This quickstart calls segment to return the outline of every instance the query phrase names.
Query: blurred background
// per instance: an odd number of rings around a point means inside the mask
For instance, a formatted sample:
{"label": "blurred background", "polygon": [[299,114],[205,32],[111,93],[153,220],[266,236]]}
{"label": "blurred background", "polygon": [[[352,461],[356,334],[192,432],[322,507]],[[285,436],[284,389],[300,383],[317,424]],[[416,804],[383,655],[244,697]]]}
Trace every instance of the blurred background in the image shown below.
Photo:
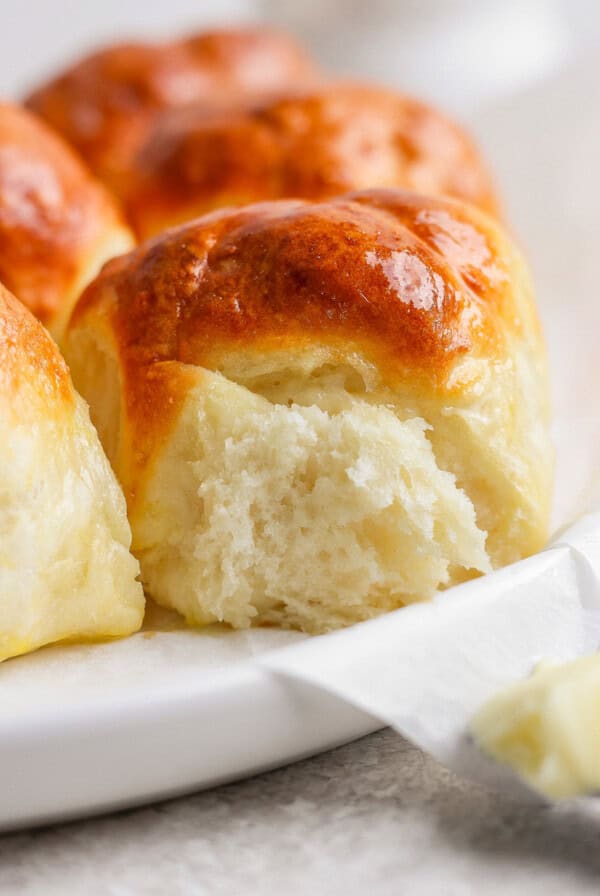
{"label": "blurred background", "polygon": [[327,67],[390,83],[445,104],[450,110],[468,112],[480,101],[512,92],[567,63],[574,54],[598,45],[600,34],[600,4],[595,0],[103,0],[91,4],[85,0],[2,0],[0,80],[3,94],[16,96],[59,65],[104,42],[138,36],[162,37],[209,24],[229,25],[246,21],[268,21],[294,30]]}

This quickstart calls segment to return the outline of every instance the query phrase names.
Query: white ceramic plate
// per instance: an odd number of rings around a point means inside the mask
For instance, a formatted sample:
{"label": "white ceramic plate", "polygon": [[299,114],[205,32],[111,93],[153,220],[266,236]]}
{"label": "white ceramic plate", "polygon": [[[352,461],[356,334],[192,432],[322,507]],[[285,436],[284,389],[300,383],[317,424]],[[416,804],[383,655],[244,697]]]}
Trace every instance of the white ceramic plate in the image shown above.
{"label": "white ceramic plate", "polygon": [[178,630],[169,616],[155,614],[146,630],[126,640],[87,646],[55,646],[0,665],[0,828],[7,829],[122,808],[203,788],[268,769],[339,745],[381,727],[381,722],[310,686],[281,679],[260,667],[253,659],[267,650],[300,640],[297,634],[266,630],[235,633],[216,627],[200,631]]}
{"label": "white ceramic plate", "polygon": [[230,632],[217,627],[200,632],[179,630],[145,631],[124,641],[85,646],[55,646],[5,663],[0,668],[0,828],[6,829],[121,808],[179,794],[259,772],[342,744],[382,726],[376,720],[315,688],[276,677],[256,664],[253,658],[274,646],[296,641],[301,636],[274,631]]}

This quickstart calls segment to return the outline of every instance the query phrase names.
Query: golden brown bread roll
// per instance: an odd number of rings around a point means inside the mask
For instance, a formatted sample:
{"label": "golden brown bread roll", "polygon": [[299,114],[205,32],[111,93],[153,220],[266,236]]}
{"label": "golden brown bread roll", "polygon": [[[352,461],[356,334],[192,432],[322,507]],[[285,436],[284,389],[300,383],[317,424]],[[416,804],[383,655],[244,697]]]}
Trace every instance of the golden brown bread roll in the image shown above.
{"label": "golden brown bread roll", "polygon": [[132,247],[133,238],[112,198],[101,184],[92,177],[69,147],[37,118],[19,107],[0,102],[0,280],[45,323],[58,339],[76,298],[107,259]]}
{"label": "golden brown bread roll", "polygon": [[145,599],[136,577],[140,568],[129,552],[131,537],[123,496],[107,461],[83,400],[75,393],[67,368],[52,340],[39,322],[0,285],[0,556],[0,661],[58,640],[97,638],[130,634],[141,626]]}
{"label": "golden brown bread roll", "polygon": [[162,43],[129,43],[105,48],[88,56],[31,95],[27,105],[61,133],[80,153],[97,175],[119,194],[122,190],[131,158],[151,121],[159,110],[192,102],[209,103],[296,86],[316,78],[316,71],[307,54],[289,36],[264,28],[208,31],[183,39]]}
{"label": "golden brown bread roll", "polygon": [[76,384],[90,403],[94,421],[128,499],[134,544],[147,593],[197,624],[222,619],[235,626],[272,622],[322,632],[431,596],[435,591],[538,550],[546,538],[552,469],[545,360],[529,277],[522,259],[495,222],[469,205],[397,191],[375,190],[343,196],[329,202],[277,201],[213,213],[170,232],[109,264],[85,292],[72,315],[65,346]]}
{"label": "golden brown bread roll", "polygon": [[368,187],[400,187],[434,195],[450,195],[473,203],[491,213],[498,212],[490,177],[471,139],[459,127],[422,102],[375,87],[346,83],[324,86],[292,97],[269,99],[230,108],[187,107],[162,115],[150,130],[133,163],[124,199],[130,219],[141,238],[219,207],[269,199],[301,197],[317,200]]}

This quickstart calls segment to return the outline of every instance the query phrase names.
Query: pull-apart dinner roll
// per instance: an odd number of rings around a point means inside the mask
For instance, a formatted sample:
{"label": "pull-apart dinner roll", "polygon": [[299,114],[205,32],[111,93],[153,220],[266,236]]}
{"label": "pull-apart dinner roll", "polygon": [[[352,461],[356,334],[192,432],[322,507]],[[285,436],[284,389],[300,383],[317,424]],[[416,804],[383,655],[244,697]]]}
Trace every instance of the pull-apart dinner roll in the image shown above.
{"label": "pull-apart dinner roll", "polygon": [[0,280],[45,323],[58,339],[76,298],[107,259],[133,247],[133,238],[111,196],[90,174],[68,146],[38,119],[26,110],[0,102]]}
{"label": "pull-apart dinner roll", "polygon": [[494,222],[470,206],[408,193],[377,190],[348,195],[329,202],[279,201],[214,213],[170,232],[107,265],[76,306],[65,342],[75,382],[89,402],[102,439],[127,495],[136,553],[147,592],[194,623],[224,620],[233,625],[280,624],[318,633],[432,596],[436,591],[540,549],[546,536],[551,475],[545,359],[528,274],[519,255]]}
{"label": "pull-apart dinner roll", "polygon": [[379,88],[347,83],[329,85],[293,96],[211,110],[197,106],[170,111],[156,121],[133,164],[124,200],[131,221],[140,236],[146,237],[220,207],[278,198],[327,198],[353,190],[375,187],[400,187],[434,195],[450,195],[473,203],[490,213],[498,212],[491,179],[473,143],[464,131],[436,110],[416,100]]}
{"label": "pull-apart dinner roll", "polygon": [[27,101],[30,108],[41,116],[75,147],[99,177],[120,194],[126,181],[131,158],[151,121],[161,109],[193,102],[212,103],[294,87],[316,79],[316,70],[307,54],[289,36],[264,28],[209,31],[178,40],[162,43],[128,43],[105,48],[88,56],[33,93]]}
{"label": "pull-apart dinner roll", "polygon": [[129,552],[131,538],[123,496],[107,461],[83,400],[75,393],[65,364],[48,333],[6,289],[0,287],[0,566],[0,661],[62,639],[91,639],[129,634],[141,626],[144,608],[143,592],[136,578],[140,568]]}

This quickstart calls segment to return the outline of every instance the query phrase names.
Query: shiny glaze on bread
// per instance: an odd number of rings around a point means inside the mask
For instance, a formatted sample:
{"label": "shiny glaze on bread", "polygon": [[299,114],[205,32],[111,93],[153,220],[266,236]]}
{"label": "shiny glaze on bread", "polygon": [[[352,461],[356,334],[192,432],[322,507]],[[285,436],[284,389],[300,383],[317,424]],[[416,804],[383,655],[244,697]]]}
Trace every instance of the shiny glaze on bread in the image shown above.
{"label": "shiny glaze on bread", "polygon": [[337,83],[283,97],[210,109],[197,105],[168,112],[155,122],[131,167],[131,174],[124,196],[129,216],[141,238],[219,207],[280,198],[324,199],[353,190],[377,187],[397,187],[434,195],[449,195],[474,204],[493,215],[499,210],[489,174],[471,138],[457,125],[426,104],[388,90],[355,83]]}
{"label": "shiny glaze on bread", "polygon": [[297,85],[316,78],[315,68],[306,53],[288,36],[263,28],[247,28],[235,30],[217,30],[163,43],[126,43],[105,48],[91,54],[34,92],[28,99],[27,105],[56,129],[82,156],[94,171],[117,192],[121,191],[130,160],[149,124],[161,109],[193,102],[214,103],[249,94],[253,95]]}

